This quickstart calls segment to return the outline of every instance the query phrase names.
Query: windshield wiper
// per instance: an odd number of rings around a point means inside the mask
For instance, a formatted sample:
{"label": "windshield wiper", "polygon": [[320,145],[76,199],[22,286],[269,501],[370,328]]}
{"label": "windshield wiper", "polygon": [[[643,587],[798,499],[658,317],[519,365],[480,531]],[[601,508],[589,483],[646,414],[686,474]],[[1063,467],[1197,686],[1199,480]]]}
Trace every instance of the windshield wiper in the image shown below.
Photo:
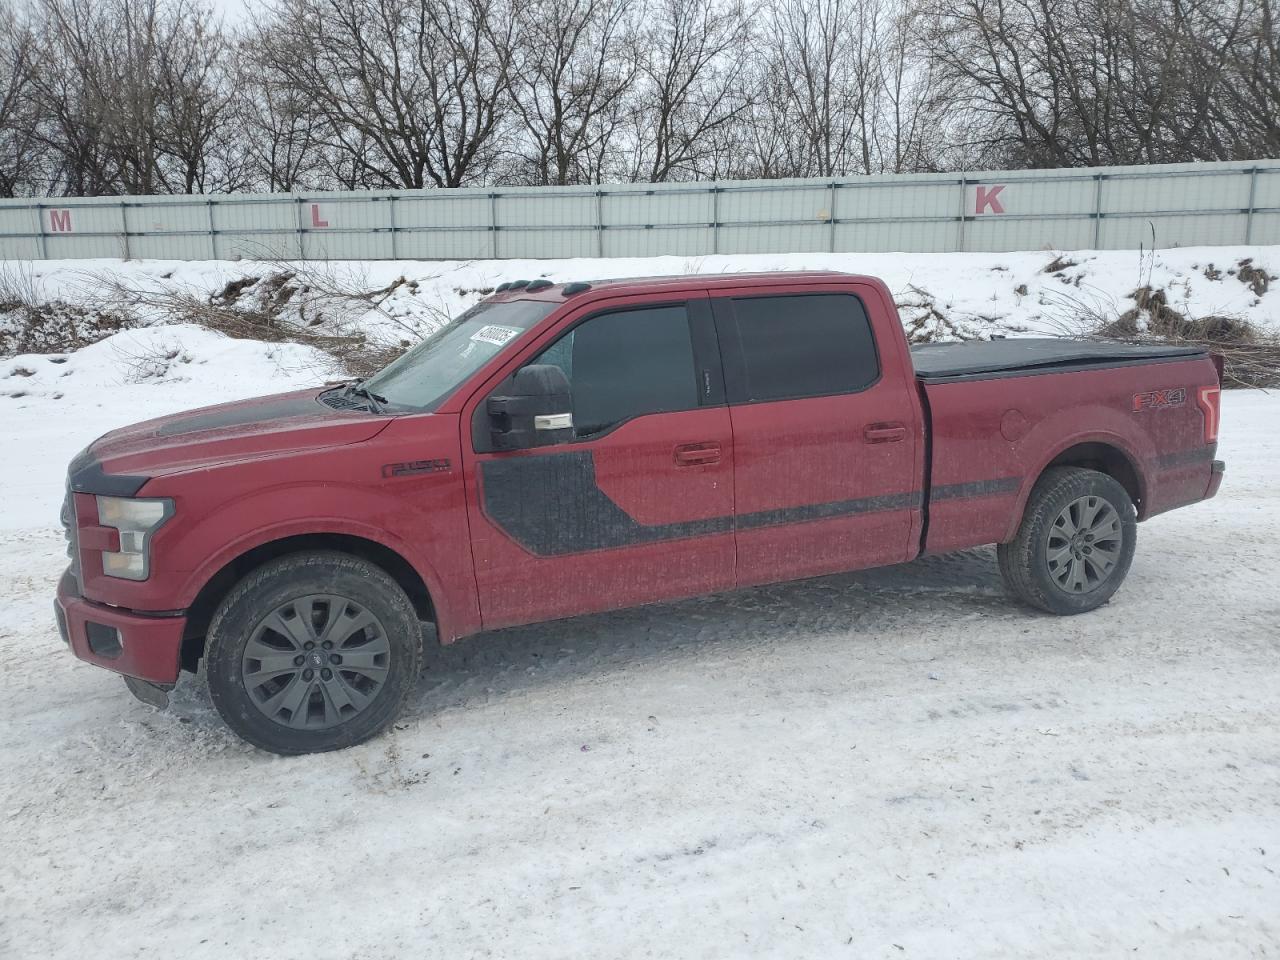
{"label": "windshield wiper", "polygon": [[363,385],[365,381],[361,380],[349,385],[346,391],[346,395],[353,395],[361,397],[367,400],[373,413],[383,413],[382,407],[389,402],[384,396],[370,391]]}

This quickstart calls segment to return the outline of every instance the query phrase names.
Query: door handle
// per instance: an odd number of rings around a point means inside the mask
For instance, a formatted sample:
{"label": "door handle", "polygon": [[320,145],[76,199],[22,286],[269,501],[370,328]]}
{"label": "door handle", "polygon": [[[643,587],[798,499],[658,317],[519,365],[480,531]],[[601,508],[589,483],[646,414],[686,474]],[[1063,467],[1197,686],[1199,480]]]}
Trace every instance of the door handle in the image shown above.
{"label": "door handle", "polygon": [[674,460],[677,466],[705,465],[719,463],[721,458],[721,448],[719,443],[713,442],[706,442],[678,445],[674,450]]}
{"label": "door handle", "polygon": [[867,426],[864,430],[864,439],[868,444],[898,442],[904,440],[907,435],[907,428],[899,423],[874,423]]}

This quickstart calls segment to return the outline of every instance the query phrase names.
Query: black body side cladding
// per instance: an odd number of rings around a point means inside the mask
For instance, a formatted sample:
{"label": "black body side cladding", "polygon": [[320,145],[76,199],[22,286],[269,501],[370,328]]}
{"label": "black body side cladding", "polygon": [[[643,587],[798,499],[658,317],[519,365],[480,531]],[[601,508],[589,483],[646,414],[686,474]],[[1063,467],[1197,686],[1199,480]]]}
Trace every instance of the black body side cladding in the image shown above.
{"label": "black body side cladding", "polygon": [[653,526],[640,524],[608,498],[597,484],[592,455],[588,450],[539,456],[524,456],[485,461],[481,465],[484,509],[489,518],[517,542],[538,556],[553,556],[653,542],[729,532],[734,528],[732,516]]}

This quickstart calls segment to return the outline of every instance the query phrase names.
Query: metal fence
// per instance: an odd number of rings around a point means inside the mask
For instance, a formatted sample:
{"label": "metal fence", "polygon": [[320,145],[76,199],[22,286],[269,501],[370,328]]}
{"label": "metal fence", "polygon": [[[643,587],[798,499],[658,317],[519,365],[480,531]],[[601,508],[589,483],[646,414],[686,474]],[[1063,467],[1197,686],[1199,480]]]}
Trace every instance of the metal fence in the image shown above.
{"label": "metal fence", "polygon": [[113,257],[187,259],[273,258],[324,259],[438,259],[604,257],[800,252],[926,252],[1157,247],[1280,243],[1280,161],[1267,161],[925,175],[889,175],[835,179],[520,188],[101,198],[0,201],[0,257],[42,259]]}

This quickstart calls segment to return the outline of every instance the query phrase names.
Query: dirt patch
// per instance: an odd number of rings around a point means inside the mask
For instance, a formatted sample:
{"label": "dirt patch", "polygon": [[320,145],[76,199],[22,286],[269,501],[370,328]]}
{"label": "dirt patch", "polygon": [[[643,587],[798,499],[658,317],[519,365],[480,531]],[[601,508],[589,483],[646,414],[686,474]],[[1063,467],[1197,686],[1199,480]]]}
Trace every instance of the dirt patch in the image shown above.
{"label": "dirt patch", "polygon": [[1144,286],[1129,294],[1135,305],[1102,328],[1103,335],[1113,337],[1133,337],[1141,334],[1175,342],[1190,341],[1217,344],[1238,344],[1252,341],[1262,335],[1255,327],[1242,319],[1216,315],[1193,318],[1171,306],[1165,290]]}
{"label": "dirt patch", "polygon": [[212,295],[210,299],[214,304],[229,305],[238,302],[244,291],[256,285],[260,281],[258,277],[246,276],[228,282],[221,291]]}
{"label": "dirt patch", "polygon": [[1236,278],[1250,288],[1256,296],[1261,297],[1267,293],[1273,280],[1280,279],[1270,274],[1264,269],[1254,265],[1251,258],[1247,258],[1240,261],[1237,265]]}

